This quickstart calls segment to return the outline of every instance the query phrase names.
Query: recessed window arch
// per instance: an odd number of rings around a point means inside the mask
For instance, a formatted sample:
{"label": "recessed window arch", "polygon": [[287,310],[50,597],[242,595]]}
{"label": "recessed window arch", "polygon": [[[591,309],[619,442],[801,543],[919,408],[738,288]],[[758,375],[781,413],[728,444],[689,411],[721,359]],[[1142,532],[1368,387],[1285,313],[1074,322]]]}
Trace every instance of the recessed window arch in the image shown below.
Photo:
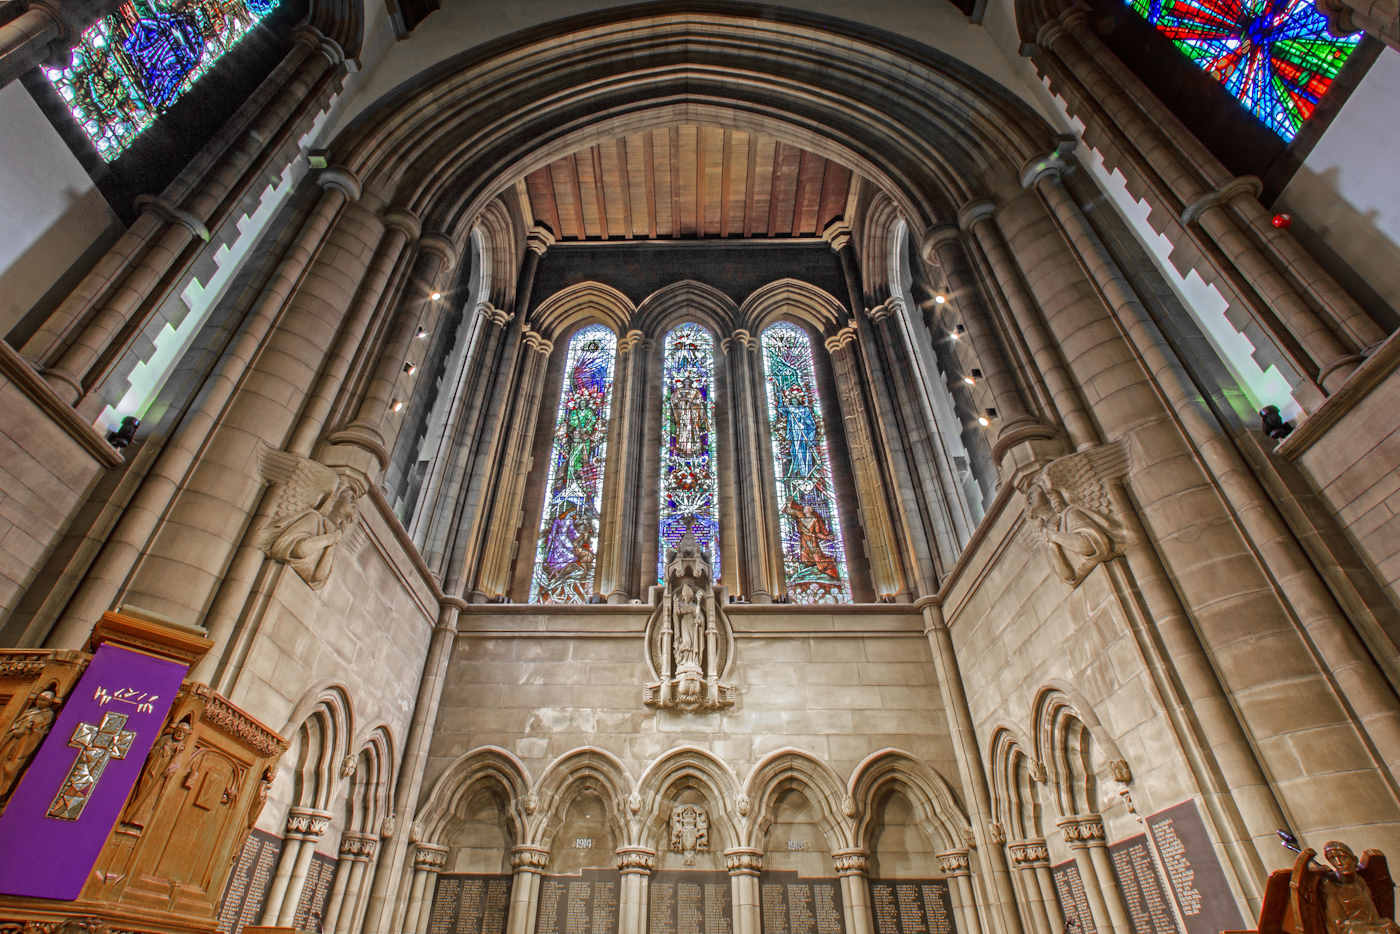
{"label": "recessed window arch", "polygon": [[659,499],[658,581],[663,580],[667,550],[674,548],[689,529],[699,546],[710,555],[715,580],[721,579],[722,569],[719,535],[718,470],[715,416],[715,367],[714,340],[708,329],[691,321],[671,329],[663,339]]}
{"label": "recessed window arch", "polygon": [[761,340],[786,589],[792,602],[807,604],[848,602],[850,598],[849,579],[815,371],[812,343],[805,330],[794,324],[781,321],[763,330]]}
{"label": "recessed window arch", "polygon": [[595,323],[579,329],[570,340],[567,349],[545,491],[545,500],[530,588],[531,603],[587,603],[592,595],[596,568],[597,545],[617,340],[611,328]]}

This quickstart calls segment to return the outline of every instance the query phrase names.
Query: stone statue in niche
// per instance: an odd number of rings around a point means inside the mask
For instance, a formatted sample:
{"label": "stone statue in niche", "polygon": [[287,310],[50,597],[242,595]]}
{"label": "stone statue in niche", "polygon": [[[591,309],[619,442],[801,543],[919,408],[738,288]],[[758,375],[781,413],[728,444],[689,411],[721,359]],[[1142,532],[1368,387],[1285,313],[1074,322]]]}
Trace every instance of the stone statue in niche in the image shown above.
{"label": "stone statue in niche", "polygon": [[705,809],[693,804],[684,804],[674,807],[671,816],[670,847],[672,851],[683,854],[685,866],[693,866],[696,862],[695,853],[709,851],[708,831],[708,815]]}
{"label": "stone statue in niche", "polygon": [[50,685],[34,696],[27,709],[16,718],[0,739],[0,802],[5,801],[13,790],[34,752],[42,742],[52,725],[61,702],[56,690],[56,685]]}
{"label": "stone statue in niche", "polygon": [[1057,458],[1019,484],[1025,500],[1027,520],[1035,531],[1052,570],[1066,583],[1076,586],[1097,566],[1115,555],[1127,538],[1127,530],[1121,519],[1123,504],[1118,503],[1114,483],[1127,474],[1129,465],[1126,449],[1115,443]]}
{"label": "stone statue in niche", "polygon": [[259,461],[263,479],[274,486],[274,507],[260,546],[270,558],[288,564],[314,590],[323,587],[330,575],[338,545],[358,530],[358,500],[365,491],[361,483],[309,458],[264,447]]}
{"label": "stone statue in niche", "polygon": [[646,640],[648,659],[655,680],[645,686],[644,699],[649,706],[690,711],[720,709],[734,704],[735,690],[722,682],[733,654],[733,635],[715,597],[709,558],[688,530],[674,549],[668,552],[660,605],[649,621]]}

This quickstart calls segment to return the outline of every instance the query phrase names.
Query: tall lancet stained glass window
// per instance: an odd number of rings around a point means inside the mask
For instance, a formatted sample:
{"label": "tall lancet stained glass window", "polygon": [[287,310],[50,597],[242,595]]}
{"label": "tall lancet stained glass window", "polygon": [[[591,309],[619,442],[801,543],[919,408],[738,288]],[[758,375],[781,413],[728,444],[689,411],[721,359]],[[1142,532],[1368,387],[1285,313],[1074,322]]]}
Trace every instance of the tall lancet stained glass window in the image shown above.
{"label": "tall lancet stained glass window", "polygon": [[1340,38],[1328,34],[1326,17],[1317,10],[1312,0],[1126,0],[1131,7],[1167,37],[1200,68],[1210,74],[1261,121],[1283,139],[1291,141],[1310,116],[1359,42],[1360,34]]}
{"label": "tall lancet stained glass window", "polygon": [[606,441],[617,339],[612,331],[603,325],[590,325],[578,330],[569,342],[557,415],[542,520],[531,587],[532,603],[585,603],[593,593],[600,504],[606,455]]}
{"label": "tall lancet stained glass window", "polygon": [[781,322],[766,329],[761,336],[787,593],[793,602],[806,604],[843,602],[849,598],[844,548],[836,507],[831,469],[816,383],[811,342],[802,328]]}
{"label": "tall lancet stained glass window", "polygon": [[46,75],[105,161],[112,161],[279,3],[273,0],[128,0],[87,29],[72,48],[67,67],[45,67]]}
{"label": "tall lancet stained glass window", "polygon": [[663,580],[667,550],[674,548],[689,528],[700,547],[710,555],[715,580],[721,577],[719,542],[716,446],[714,423],[714,343],[708,331],[695,323],[685,323],[668,332],[664,342],[662,376],[662,435],[660,461],[658,580]]}

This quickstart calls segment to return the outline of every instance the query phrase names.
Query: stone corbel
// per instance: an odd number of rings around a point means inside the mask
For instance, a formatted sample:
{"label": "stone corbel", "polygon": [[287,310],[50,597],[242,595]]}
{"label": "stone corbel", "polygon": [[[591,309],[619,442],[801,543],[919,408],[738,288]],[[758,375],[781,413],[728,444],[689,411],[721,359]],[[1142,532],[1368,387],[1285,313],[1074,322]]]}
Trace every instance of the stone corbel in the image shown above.
{"label": "stone corbel", "polygon": [[1131,468],[1127,450],[1122,444],[1115,442],[1053,459],[1038,470],[1023,472],[1016,485],[1024,497],[1027,523],[1034,531],[1051,568],[1066,584],[1076,587],[1099,565],[1120,553],[1121,546],[1129,541],[1125,512],[1129,508],[1118,484]]}

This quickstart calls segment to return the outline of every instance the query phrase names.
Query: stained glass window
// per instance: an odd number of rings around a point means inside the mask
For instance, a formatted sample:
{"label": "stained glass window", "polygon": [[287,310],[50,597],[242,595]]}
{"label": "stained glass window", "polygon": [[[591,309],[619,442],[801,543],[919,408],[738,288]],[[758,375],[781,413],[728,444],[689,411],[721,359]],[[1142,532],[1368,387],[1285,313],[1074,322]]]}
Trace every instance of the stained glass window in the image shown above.
{"label": "stained glass window", "polygon": [[604,325],[589,325],[575,333],[568,346],[546,489],[546,496],[531,587],[532,603],[584,603],[592,596],[608,421],[616,346],[616,335]]}
{"label": "stained glass window", "polygon": [[1216,79],[1254,115],[1282,138],[1291,141],[1311,114],[1359,42],[1360,34],[1339,38],[1328,34],[1326,18],[1316,8],[1312,0],[1128,0],[1129,6],[1175,43],[1196,65]]}
{"label": "stained glass window", "polygon": [[689,322],[670,331],[664,340],[662,379],[662,441],[660,463],[660,497],[658,581],[663,580],[667,550],[675,547],[688,528],[701,548],[710,555],[715,580],[722,576],[718,540],[718,505],[714,409],[715,392],[713,338],[705,328]]}
{"label": "stained glass window", "polygon": [[111,161],[278,4],[273,0],[128,0],[86,30],[72,49],[68,66],[44,68],[47,76],[105,161]]}
{"label": "stained glass window", "polygon": [[794,603],[834,603],[849,599],[844,551],[815,376],[811,342],[802,328],[781,322],[764,330],[761,341],[765,369],[770,428],[778,501],[787,593]]}

